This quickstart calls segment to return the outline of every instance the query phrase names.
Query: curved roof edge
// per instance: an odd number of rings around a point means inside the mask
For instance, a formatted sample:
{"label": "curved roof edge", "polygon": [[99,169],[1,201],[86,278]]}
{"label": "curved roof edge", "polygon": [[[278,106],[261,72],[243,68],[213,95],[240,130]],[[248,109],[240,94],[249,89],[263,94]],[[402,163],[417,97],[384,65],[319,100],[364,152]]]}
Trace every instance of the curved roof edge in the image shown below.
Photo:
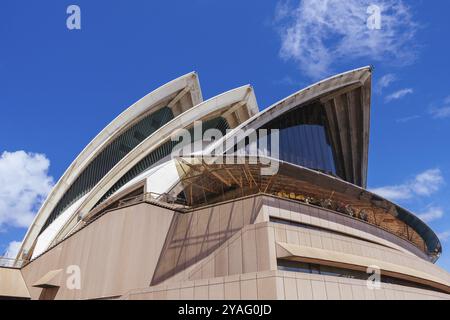
{"label": "curved roof edge", "polygon": [[[61,228],[53,241],[56,239],[61,239],[73,229],[77,222],[78,217],[84,218],[107,191],[125,174],[135,165],[147,155],[153,151],[165,141],[164,137],[168,137],[178,129],[186,127],[198,120],[217,114],[229,116],[233,113],[247,114],[246,119],[254,116],[258,111],[257,101],[253,89],[250,85],[245,85],[214,97],[195,106],[179,115],[159,129],[143,141],[112,168],[88,194],[84,200],[67,220]],[[242,113],[243,108],[247,111]]]}
{"label": "curved roof edge", "polygon": [[[366,66],[331,77],[311,85],[275,103],[240,125],[224,137],[206,148],[205,153],[207,154],[213,152],[216,148],[223,149],[219,147],[226,145],[228,141],[235,138],[239,131],[252,128],[257,129],[271,120],[297,107],[318,99],[325,103],[339,96],[350,92],[358,88],[362,88],[362,95],[360,103],[362,107],[361,116],[363,120],[362,129],[359,133],[361,141],[360,159],[354,159],[358,158],[357,151],[352,149],[351,145],[354,144],[353,137],[349,141],[345,141],[346,149],[338,151],[349,155],[341,155],[349,158],[345,162],[351,163],[354,167],[345,169],[351,172],[355,172],[359,179],[354,178],[362,187],[366,187],[367,178],[368,162],[370,115],[371,77],[372,67]],[[349,121],[348,127],[355,127],[356,123]],[[346,126],[338,121],[335,126]],[[335,135],[339,135],[339,130],[335,131]],[[359,160],[358,165],[352,163]],[[361,167],[360,172],[355,167]]]}
{"label": "curved roof edge", "polygon": [[433,230],[424,222],[411,212],[395,203],[372,192],[362,187],[355,185],[344,180],[333,177],[321,172],[284,161],[280,161],[280,163],[284,163],[290,166],[302,169],[315,174],[319,177],[322,177],[327,179],[331,179],[336,182],[347,186],[344,188],[359,190],[365,197],[370,196],[374,200],[372,201],[383,202],[395,207],[396,211],[395,216],[413,229],[422,237],[426,244],[428,249],[433,250],[427,253],[432,263],[436,262],[442,252],[442,247],[439,238]]}
{"label": "curved roof edge", "polygon": [[[366,189],[346,181],[312,169],[296,164],[266,156],[259,156],[247,155],[242,157],[248,159],[254,159],[252,163],[278,163],[278,173],[283,172],[284,175],[293,176],[300,176],[301,180],[306,179],[322,186],[327,184],[335,190],[350,195],[348,196],[363,198],[381,207],[394,208],[396,210],[389,210],[393,216],[397,218],[416,231],[424,241],[429,251],[425,252],[416,246],[416,249],[423,251],[432,263],[436,262],[442,251],[442,247],[439,238],[436,234],[430,227],[411,212],[389,200],[382,197]],[[193,155],[190,157],[179,157],[179,159],[184,159],[184,162],[189,161],[194,161],[197,159],[203,159],[207,163],[213,163],[218,160],[222,160],[218,163],[229,163],[220,157],[204,155],[202,156]],[[229,156],[233,161],[228,162],[239,165],[240,161],[234,160],[235,155]],[[409,241],[399,236],[394,233],[390,232],[404,241]],[[265,161],[260,161],[260,159],[265,159]],[[180,191],[176,189],[177,194]],[[244,159],[241,163],[245,163]]]}
{"label": "curved roof edge", "polygon": [[[55,185],[35,217],[24,238],[16,259],[18,259],[28,254],[29,250],[33,247],[42,227],[53,209],[64,194],[82,171],[103,148],[126,127],[143,114],[148,112],[162,101],[179,92],[185,90],[191,94],[192,104],[194,106],[203,101],[199,80],[196,72],[191,72],[167,83],[154,90],[133,104],[120,114],[105,127],[82,151],[72,163]],[[173,100],[179,99],[176,95]]]}
{"label": "curved roof edge", "polygon": [[[396,211],[396,217],[416,231],[423,239],[427,245],[427,248],[431,250],[428,254],[432,262],[436,262],[442,252],[442,247],[439,238],[433,230],[413,213],[408,210],[389,200],[380,196],[365,188],[355,185],[344,180],[333,177],[321,172],[317,171],[301,166],[280,160],[280,163],[284,163],[290,166],[302,169],[315,174],[319,177],[322,177],[327,179],[331,179],[336,182],[342,184],[347,188],[357,190],[366,197],[371,196],[374,201],[383,202],[395,207]],[[436,256],[431,255],[436,253]]]}

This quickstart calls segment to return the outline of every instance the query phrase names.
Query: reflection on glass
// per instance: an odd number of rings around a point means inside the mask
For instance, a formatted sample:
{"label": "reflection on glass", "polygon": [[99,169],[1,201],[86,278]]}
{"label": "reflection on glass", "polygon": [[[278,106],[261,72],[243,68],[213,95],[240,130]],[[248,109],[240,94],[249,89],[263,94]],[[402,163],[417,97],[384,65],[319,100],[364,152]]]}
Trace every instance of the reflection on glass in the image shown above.
{"label": "reflection on glass", "polygon": [[[277,157],[281,160],[330,174],[336,175],[336,168],[326,123],[326,117],[322,104],[311,104],[313,105],[302,106],[286,113],[272,120],[259,129],[267,129],[268,135],[264,142],[258,141],[258,149],[265,148],[267,142],[268,156]],[[272,139],[270,129],[279,129],[279,156],[271,155],[272,144],[276,143],[276,139]]]}

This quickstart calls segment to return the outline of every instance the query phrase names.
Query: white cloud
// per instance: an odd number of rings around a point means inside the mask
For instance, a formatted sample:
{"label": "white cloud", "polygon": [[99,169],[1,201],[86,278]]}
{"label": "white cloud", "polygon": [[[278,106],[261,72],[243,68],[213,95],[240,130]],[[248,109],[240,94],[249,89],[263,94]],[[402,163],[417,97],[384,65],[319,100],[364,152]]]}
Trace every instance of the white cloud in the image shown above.
{"label": "white cloud", "polygon": [[281,79],[277,80],[274,81],[274,84],[279,85],[289,86],[294,87],[301,87],[305,85],[303,83],[296,80],[289,76],[286,76]]}
{"label": "white cloud", "polygon": [[402,118],[396,120],[397,123],[405,123],[409,122],[413,120],[419,119],[421,117],[418,115],[413,115],[411,116],[410,116]]}
{"label": "white cloud", "polygon": [[429,196],[434,193],[437,192],[444,183],[444,179],[440,170],[441,169],[432,169],[424,172],[416,176],[414,180],[411,184],[411,188],[416,194],[424,196]]}
{"label": "white cloud", "polygon": [[431,116],[435,119],[441,119],[450,117],[450,96],[445,99],[444,98],[443,104],[442,106],[438,108],[434,107],[431,108],[430,111]]}
{"label": "white cloud", "polygon": [[389,87],[391,83],[392,83],[396,80],[396,76],[393,74],[387,74],[385,75],[379,79],[375,87],[375,91],[378,93],[381,93],[385,88]]}
{"label": "white cloud", "polygon": [[431,112],[433,118],[437,119],[441,119],[450,117],[450,106],[445,106],[447,107],[444,107],[436,109],[432,109]]}
{"label": "white cloud", "polygon": [[415,91],[414,90],[410,88],[406,88],[397,91],[387,96],[386,95],[385,101],[388,102],[395,100],[401,99],[402,98],[409,94],[411,94]]}
{"label": "white cloud", "polygon": [[295,61],[301,70],[311,77],[317,79],[330,74],[334,63],[361,58],[370,58],[377,61],[387,61],[392,63],[401,64],[409,63],[415,59],[415,53],[413,39],[417,29],[417,25],[414,21],[409,7],[400,0],[379,0],[375,3],[381,10],[381,29],[372,30],[366,25],[370,15],[367,10],[370,6],[374,4],[372,0],[300,0],[296,6],[292,6],[289,2],[279,2],[275,15],[275,24],[278,30],[282,41],[280,54],[283,59]]}
{"label": "white cloud", "polygon": [[417,215],[423,221],[427,223],[437,220],[443,217],[444,213],[443,209],[439,207],[431,207],[425,212]]}
{"label": "white cloud", "polygon": [[444,99],[444,103],[447,104],[449,104],[450,106],[450,96],[448,96],[448,97]]}
{"label": "white cloud", "polygon": [[6,258],[16,258],[17,255],[20,249],[21,244],[22,243],[17,241],[13,241],[11,242],[10,242],[6,250],[5,255]]}
{"label": "white cloud", "polygon": [[412,192],[408,185],[400,185],[398,186],[388,186],[377,188],[370,190],[374,193],[391,200],[401,200],[408,199],[412,197]]}
{"label": "white cloud", "polygon": [[411,180],[399,185],[394,185],[371,189],[372,192],[388,199],[395,201],[400,200],[404,200],[409,199],[415,196],[429,196],[438,191],[445,182],[440,169],[431,169],[421,173],[416,176]]}
{"label": "white cloud", "polygon": [[447,241],[450,237],[450,231],[445,231],[443,232],[442,232],[437,235],[440,240],[444,242],[445,241]]}
{"label": "white cloud", "polygon": [[41,154],[28,153],[24,151],[19,151],[15,152],[3,152],[0,156],[0,228],[7,226],[20,227],[25,228],[29,226],[33,219],[36,212],[52,188],[53,182],[53,178],[48,175],[48,170],[50,163],[46,156]]}

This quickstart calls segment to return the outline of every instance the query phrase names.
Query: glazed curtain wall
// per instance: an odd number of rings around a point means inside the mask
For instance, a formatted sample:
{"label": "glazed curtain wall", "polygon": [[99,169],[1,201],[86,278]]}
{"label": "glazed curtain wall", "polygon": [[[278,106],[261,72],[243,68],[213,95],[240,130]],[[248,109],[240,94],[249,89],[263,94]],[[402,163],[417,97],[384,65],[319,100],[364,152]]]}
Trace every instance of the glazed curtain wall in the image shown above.
{"label": "glazed curtain wall", "polygon": [[[158,162],[171,155],[172,149],[180,142],[176,141],[172,141],[169,139],[156,149],[148,154],[146,157],[139,162],[131,169],[105,193],[95,206],[98,206],[106,200],[123,186],[130,181],[139,175],[155,166]],[[229,124],[223,117],[217,117],[202,123],[202,133],[204,134],[206,130],[214,128],[220,130],[222,134],[225,134],[227,129],[229,129]],[[193,127],[189,129],[192,138],[196,138],[193,133],[194,128]]]}
{"label": "glazed curtain wall", "polygon": [[[288,162],[333,175],[337,176],[333,152],[326,123],[326,116],[322,104],[312,104],[306,106],[298,107],[272,120],[260,128],[268,130],[267,144],[268,154],[273,157],[277,157],[272,151],[272,145],[271,129],[279,129],[279,159]],[[262,148],[260,143],[258,142],[259,147]]]}
{"label": "glazed curtain wall", "polygon": [[90,191],[116,164],[145,139],[165,124],[174,118],[171,108],[165,107],[143,118],[120,135],[100,152],[77,178],[54,208],[41,231],[41,233],[64,211],[79,199]]}

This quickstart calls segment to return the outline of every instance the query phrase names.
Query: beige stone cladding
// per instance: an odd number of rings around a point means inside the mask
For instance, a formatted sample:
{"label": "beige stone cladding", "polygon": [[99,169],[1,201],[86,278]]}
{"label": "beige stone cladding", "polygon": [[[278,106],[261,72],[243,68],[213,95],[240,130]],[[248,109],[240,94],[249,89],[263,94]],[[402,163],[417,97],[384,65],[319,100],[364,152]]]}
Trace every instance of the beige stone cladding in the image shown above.
{"label": "beige stone cladding", "polygon": [[[398,237],[389,237],[385,231],[347,216],[288,200],[267,196],[257,195],[198,209],[183,213],[146,203],[142,203],[111,211],[105,214],[25,266],[21,271],[32,299],[39,299],[45,289],[33,286],[49,272],[62,269],[64,273],[55,297],[57,299],[87,299],[110,298],[135,299],[414,299],[449,299],[449,295],[433,290],[427,290],[396,284],[382,283],[381,290],[369,290],[364,280],[350,279],[335,276],[278,270],[277,259],[318,259],[317,263],[336,264],[346,267],[345,257],[358,267],[363,267],[367,261],[378,261],[395,275],[410,276],[407,280],[422,278],[423,284],[438,283],[447,289],[450,278],[448,273],[424,259],[419,251],[409,243]],[[67,267],[78,264],[81,272],[81,290],[69,290],[65,283]]]}

